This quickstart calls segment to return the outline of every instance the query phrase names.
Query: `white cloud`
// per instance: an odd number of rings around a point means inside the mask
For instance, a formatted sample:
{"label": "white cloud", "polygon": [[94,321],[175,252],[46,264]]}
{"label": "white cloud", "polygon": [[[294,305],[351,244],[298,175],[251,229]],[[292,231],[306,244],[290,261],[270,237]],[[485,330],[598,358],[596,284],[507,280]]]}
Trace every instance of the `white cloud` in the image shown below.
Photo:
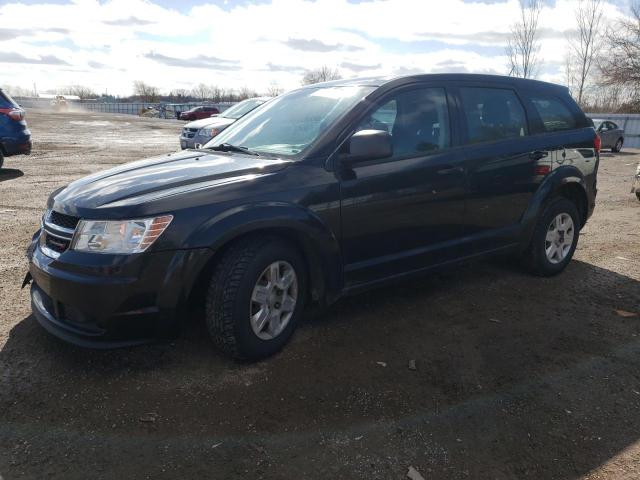
{"label": "white cloud", "polygon": [[[460,71],[505,73],[503,50],[510,26],[518,15],[518,0],[495,3],[466,3],[461,0],[378,0],[352,4],[345,0],[273,0],[269,3],[222,8],[216,5],[197,6],[188,11],[166,8],[144,0],[76,0],[68,5],[9,3],[0,8],[0,25],[19,25],[21,29],[0,29],[0,82],[30,87],[35,81],[41,90],[76,83],[88,85],[99,91],[122,94],[129,94],[133,80],[141,79],[167,90],[203,82],[232,87],[248,86],[259,90],[276,81],[286,88],[298,86],[302,70],[326,64],[340,68],[345,76],[384,74],[414,71]],[[547,64],[541,79],[562,81],[560,69],[577,0],[558,0],[545,8],[540,21],[543,32],[541,56]],[[606,19],[614,19],[622,14],[613,4],[606,4]]]}

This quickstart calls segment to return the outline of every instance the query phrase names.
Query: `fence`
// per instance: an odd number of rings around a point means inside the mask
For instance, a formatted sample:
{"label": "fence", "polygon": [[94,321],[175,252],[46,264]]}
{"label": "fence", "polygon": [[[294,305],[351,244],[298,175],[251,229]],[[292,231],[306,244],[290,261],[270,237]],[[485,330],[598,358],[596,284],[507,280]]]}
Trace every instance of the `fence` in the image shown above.
{"label": "fence", "polygon": [[621,128],[624,130],[624,143],[625,147],[640,148],[640,114],[603,114],[599,113],[597,114],[588,114],[586,115],[593,119],[599,119],[610,120],[616,123]]}
{"label": "fence", "polygon": [[[205,105],[204,103],[194,102],[180,104],[162,103],[128,103],[122,102],[116,103],[112,103],[89,101],[70,101],[69,105],[73,107],[79,107],[85,110],[95,112],[121,114],[138,115],[143,109],[147,109],[151,107],[160,112],[160,117],[165,118],[177,118],[180,112],[183,112],[197,106]],[[51,99],[27,97],[19,97],[15,99],[20,105],[26,108],[51,108]],[[233,105],[233,102],[221,102],[219,103],[205,103],[209,106],[215,106],[221,112]]]}

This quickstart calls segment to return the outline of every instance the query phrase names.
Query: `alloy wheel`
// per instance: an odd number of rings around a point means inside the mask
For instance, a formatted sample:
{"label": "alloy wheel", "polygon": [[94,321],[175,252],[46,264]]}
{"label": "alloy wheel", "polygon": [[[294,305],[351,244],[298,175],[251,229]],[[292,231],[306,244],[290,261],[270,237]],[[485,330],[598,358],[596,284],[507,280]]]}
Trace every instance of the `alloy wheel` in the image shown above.
{"label": "alloy wheel", "polygon": [[289,323],[294,312],[298,299],[298,278],[292,265],[285,261],[276,261],[271,264],[263,271],[255,285],[250,299],[250,322],[254,333],[262,340],[272,340],[282,333]]}
{"label": "alloy wheel", "polygon": [[569,254],[571,250],[575,233],[574,223],[570,215],[566,213],[561,213],[554,218],[548,227],[545,242],[545,250],[548,261],[553,264],[561,263]]}

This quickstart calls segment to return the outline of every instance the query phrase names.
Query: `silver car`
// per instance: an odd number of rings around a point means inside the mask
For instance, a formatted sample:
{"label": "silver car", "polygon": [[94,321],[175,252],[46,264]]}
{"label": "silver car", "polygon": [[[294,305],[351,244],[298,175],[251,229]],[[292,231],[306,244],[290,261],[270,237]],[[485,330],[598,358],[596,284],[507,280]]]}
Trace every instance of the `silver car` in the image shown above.
{"label": "silver car", "polygon": [[598,133],[602,141],[601,149],[610,148],[612,152],[620,152],[624,143],[624,130],[615,123],[613,121],[600,119],[593,119],[594,127]]}
{"label": "silver car", "polygon": [[181,149],[194,148],[198,148],[209,141],[230,125],[246,114],[268,101],[271,97],[257,97],[242,101],[231,107],[220,114],[213,115],[212,117],[194,121],[185,125],[179,138]]}

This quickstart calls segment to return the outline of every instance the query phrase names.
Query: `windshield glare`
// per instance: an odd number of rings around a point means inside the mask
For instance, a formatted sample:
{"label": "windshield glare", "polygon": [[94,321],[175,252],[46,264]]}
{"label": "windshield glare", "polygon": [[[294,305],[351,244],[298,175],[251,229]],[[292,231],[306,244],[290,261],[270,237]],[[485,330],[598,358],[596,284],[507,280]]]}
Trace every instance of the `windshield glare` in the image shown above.
{"label": "windshield glare", "polygon": [[216,146],[225,143],[250,149],[259,153],[293,157],[298,155],[316,140],[320,134],[328,128],[358,102],[374,89],[374,87],[348,86],[326,87],[304,88],[273,99],[260,108],[250,113],[224,131],[206,144],[204,148]]}
{"label": "windshield glare", "polygon": [[261,99],[248,99],[237,104],[224,111],[220,116],[231,119],[238,119],[265,102]]}

